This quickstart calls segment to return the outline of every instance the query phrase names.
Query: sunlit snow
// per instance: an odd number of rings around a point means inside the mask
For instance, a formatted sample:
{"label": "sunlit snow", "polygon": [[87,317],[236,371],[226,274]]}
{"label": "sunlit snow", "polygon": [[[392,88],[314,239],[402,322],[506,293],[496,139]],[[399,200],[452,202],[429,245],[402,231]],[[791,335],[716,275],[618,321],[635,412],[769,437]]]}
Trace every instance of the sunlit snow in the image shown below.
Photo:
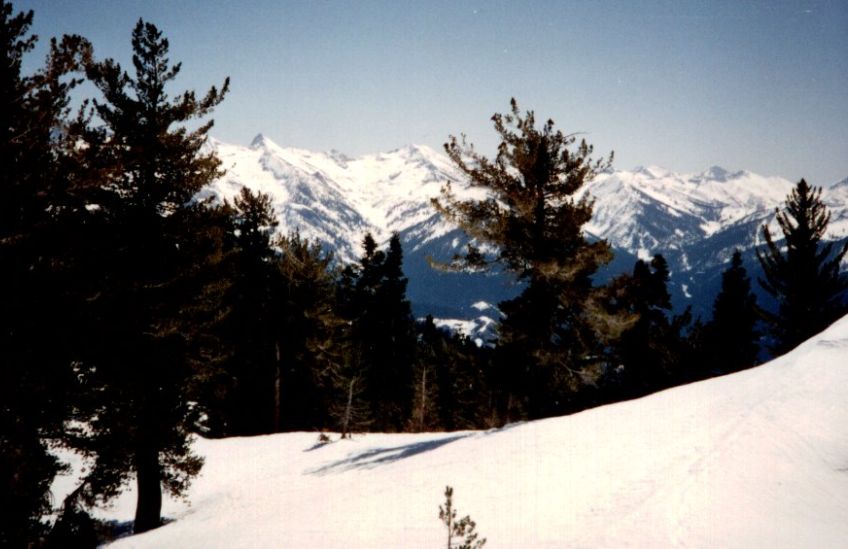
{"label": "sunlit snow", "polygon": [[[220,440],[198,440],[194,448],[208,460],[185,502],[166,501],[164,514],[174,521],[154,531],[119,540],[114,547],[319,547],[324,548],[443,547],[445,533],[437,515],[445,485],[453,485],[460,515],[470,514],[491,548],[637,547],[844,547],[848,532],[848,317],[782,358],[751,370],[664,391],[638,400],[606,406],[570,416],[512,425],[492,431],[412,434],[364,434],[320,446],[315,432]],[[104,516],[122,520],[132,519],[134,499],[131,489]]]}

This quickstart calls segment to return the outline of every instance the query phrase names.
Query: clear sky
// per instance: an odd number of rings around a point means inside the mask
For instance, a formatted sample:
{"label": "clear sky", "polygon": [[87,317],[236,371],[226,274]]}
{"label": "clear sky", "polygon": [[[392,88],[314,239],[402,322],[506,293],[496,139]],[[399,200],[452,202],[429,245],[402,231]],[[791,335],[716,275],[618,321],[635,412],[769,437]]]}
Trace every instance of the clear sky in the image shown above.
{"label": "clear sky", "polygon": [[615,150],[617,168],[653,165],[695,173],[713,164],[826,185],[848,176],[848,4],[845,0],[689,2],[669,0],[607,2],[531,1],[251,1],[17,0],[15,8],[35,10],[34,30],[43,39],[69,32],[89,37],[99,57],[112,57],[130,68],[130,31],[139,17],[156,24],[171,41],[171,60],[184,62],[174,93],[189,87],[201,92],[230,75],[233,91],[215,113],[214,137],[245,145],[260,131],[281,145],[318,150],[336,149],[351,155],[388,150],[412,143],[440,148],[450,134],[464,133],[484,152],[493,152],[496,141],[489,117],[508,109],[510,96],[542,119],[552,118],[564,132],[584,132],[598,154]]}

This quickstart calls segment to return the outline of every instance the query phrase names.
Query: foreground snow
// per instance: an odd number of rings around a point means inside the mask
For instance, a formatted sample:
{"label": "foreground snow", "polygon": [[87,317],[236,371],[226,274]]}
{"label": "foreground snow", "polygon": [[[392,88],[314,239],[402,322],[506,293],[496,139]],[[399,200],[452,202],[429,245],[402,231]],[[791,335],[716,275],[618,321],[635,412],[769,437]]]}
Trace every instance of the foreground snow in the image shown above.
{"label": "foreground snow", "polygon": [[[445,485],[453,486],[460,516],[470,514],[490,547],[844,547],[848,538],[848,317],[787,356],[748,371],[662,392],[639,400],[594,409],[573,416],[513,425],[494,431],[404,435],[370,434],[317,447],[315,432],[212,441],[199,439],[195,447],[208,461],[189,494],[191,504],[167,501],[164,514],[176,520],[155,531],[119,540],[115,547],[443,547],[445,531],[436,517]],[[134,499],[130,492],[104,515],[123,520],[132,519]]]}

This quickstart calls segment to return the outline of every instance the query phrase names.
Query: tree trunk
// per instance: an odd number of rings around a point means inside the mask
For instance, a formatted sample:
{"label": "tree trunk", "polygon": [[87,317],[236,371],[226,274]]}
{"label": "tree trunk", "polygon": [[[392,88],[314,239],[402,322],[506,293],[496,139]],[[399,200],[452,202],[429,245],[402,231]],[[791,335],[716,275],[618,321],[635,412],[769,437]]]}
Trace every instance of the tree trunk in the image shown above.
{"label": "tree trunk", "polygon": [[419,419],[419,432],[423,432],[424,430],[427,402],[427,388],[426,384],[427,378],[427,371],[426,367],[422,369],[422,374],[421,389]]}
{"label": "tree trunk", "polygon": [[349,430],[352,413],[352,405],[354,389],[356,378],[350,380],[349,386],[347,403],[343,420],[341,439],[350,438],[350,434]]}
{"label": "tree trunk", "polygon": [[159,526],[161,522],[160,518],[162,502],[161,483],[162,473],[158,458],[158,449],[151,444],[138,449],[135,456],[135,461],[138,491],[137,506],[134,524],[134,533],[140,533],[150,530]]}
{"label": "tree trunk", "polygon": [[279,342],[275,342],[276,361],[276,365],[274,387],[274,432],[280,432],[281,422],[281,351]]}

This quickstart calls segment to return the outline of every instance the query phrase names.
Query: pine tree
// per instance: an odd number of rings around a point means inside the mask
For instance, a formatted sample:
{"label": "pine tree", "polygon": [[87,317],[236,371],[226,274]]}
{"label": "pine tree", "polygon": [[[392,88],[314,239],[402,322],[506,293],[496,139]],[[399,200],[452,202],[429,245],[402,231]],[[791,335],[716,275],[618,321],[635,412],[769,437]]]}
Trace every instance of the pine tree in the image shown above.
{"label": "pine tree", "polygon": [[[331,424],[330,406],[335,388],[333,377],[343,368],[347,350],[346,334],[347,326],[335,308],[337,276],[333,255],[323,250],[319,244],[303,238],[296,232],[276,241],[280,252],[277,262],[279,286],[275,293],[274,329],[277,361],[275,373],[275,409],[279,415],[276,422],[281,430],[321,429]],[[347,384],[342,390],[346,402],[350,388]],[[359,388],[354,384],[354,394]]]}
{"label": "pine tree", "polygon": [[499,328],[497,367],[503,371],[502,415],[507,421],[523,413],[536,418],[565,412],[574,408],[573,395],[601,368],[604,336],[601,308],[593,306],[592,274],[612,258],[609,246],[605,241],[588,242],[581,228],[592,216],[592,201],[587,194],[578,200],[574,195],[598,173],[609,168],[612,159],[591,161],[592,147],[582,140],[573,151],[576,137],[556,130],[551,120],[538,129],[532,110],[522,117],[514,98],[510,115],[495,114],[492,119],[501,141],[494,161],[476,152],[473,147],[452,137],[445,147],[449,156],[473,186],[489,191],[485,200],[459,201],[448,184],[432,205],[474,239],[464,255],[455,257],[452,266],[458,269],[483,269],[497,265],[514,274],[525,287],[520,296],[499,305],[505,317]]}
{"label": "pine tree", "polygon": [[225,97],[228,80],[220,91],[213,87],[202,99],[189,90],[171,101],[164,88],[180,72],[180,64],[171,65],[168,58],[169,43],[154,25],[139,20],[132,33],[134,77],[130,77],[114,60],[90,63],[86,72],[105,100],[94,102],[96,114],[102,125],[81,135],[87,146],[76,148],[85,159],[89,179],[87,199],[91,204],[86,243],[92,285],[86,300],[89,338],[84,342],[89,421],[79,443],[95,460],[85,481],[87,501],[113,498],[132,475],[136,477],[138,498],[134,527],[137,533],[159,526],[163,485],[170,493],[181,494],[203,463],[190,449],[189,433],[194,424],[190,394],[203,364],[204,346],[210,339],[202,319],[214,316],[218,290],[209,276],[220,257],[223,216],[195,197],[202,187],[221,174],[215,154],[202,151],[211,121],[191,131],[180,125],[204,117]]}
{"label": "pine tree", "polygon": [[224,368],[223,381],[217,385],[228,394],[223,418],[219,420],[225,433],[232,435],[248,435],[275,431],[274,388],[274,372],[276,367],[275,328],[276,312],[275,293],[280,284],[276,253],[272,245],[273,234],[277,224],[269,195],[253,193],[244,187],[232,204],[231,219],[227,237],[229,252],[227,257],[229,285],[225,300],[227,315],[221,326],[221,337],[230,349]]}
{"label": "pine tree", "polygon": [[736,248],[732,257],[730,266],[722,275],[722,288],[714,302],[712,320],[704,328],[705,347],[703,351],[704,357],[708,361],[707,367],[713,373],[728,373],[752,366],[756,363],[759,347],[757,326],[759,315],[755,296],[751,290],[751,283],[743,263],[741,252]]}
{"label": "pine tree", "polygon": [[[423,323],[418,324],[418,346],[416,372],[415,413],[413,427],[452,431],[458,429],[488,428],[496,426],[497,422],[491,422],[491,395],[488,364],[489,348],[479,347],[467,337],[440,329],[435,325],[432,316],[428,315]],[[423,416],[423,421],[418,420]]]}
{"label": "pine tree", "polygon": [[368,233],[363,242],[363,255],[358,266],[347,269],[343,277],[341,292],[343,314],[351,321],[352,359],[359,365],[355,369],[361,372],[366,398],[370,404],[373,429],[399,431],[405,427],[410,416],[413,398],[413,374],[416,341],[411,306],[406,297],[407,280],[402,271],[402,250],[397,234],[390,239],[388,251],[379,250],[372,236]]}
{"label": "pine tree", "polygon": [[453,505],[453,487],[447,486],[445,490],[445,502],[444,506],[439,505],[439,519],[445,524],[447,531],[447,536],[446,549],[481,549],[486,543],[486,538],[478,539],[479,535],[476,531],[476,523],[467,515],[457,520],[457,512]]}
{"label": "pine tree", "polygon": [[0,546],[23,547],[37,543],[47,526],[41,519],[51,511],[50,482],[62,466],[47,447],[47,439],[58,440],[64,436],[63,424],[70,414],[73,379],[69,346],[74,340],[74,326],[68,288],[66,247],[70,231],[64,230],[74,206],[69,190],[74,168],[68,156],[69,93],[80,81],[73,75],[91,47],[77,35],[51,41],[45,65],[27,76],[22,69],[25,56],[34,48],[38,37],[28,34],[34,12],[16,13],[10,2],[0,3],[0,487],[0,506],[4,512],[0,525]]}
{"label": "pine tree", "polygon": [[615,353],[621,365],[621,370],[614,374],[617,398],[636,396],[668,387],[685,380],[690,374],[684,367],[682,358],[686,353],[687,342],[682,332],[692,319],[688,309],[682,315],[670,317],[672,308],[671,299],[667,286],[670,274],[666,260],[661,254],[656,254],[649,263],[639,259],[636,263],[632,275],[619,277],[613,284],[622,286],[623,290],[619,306],[623,307],[637,319],[630,329],[625,331],[615,345]]}
{"label": "pine tree", "polygon": [[833,242],[822,242],[831,216],[821,199],[821,188],[809,186],[802,178],[786,199],[784,211],[776,210],[777,222],[783,234],[785,250],[774,239],[767,225],[762,228],[766,246],[756,252],[764,274],[758,283],[778,302],[778,311],[766,315],[773,340],[772,350],[778,354],[784,353],[823,330],[847,311],[846,294],[848,287],[848,276],[840,273],[840,263],[848,251],[848,242],[834,253]]}

